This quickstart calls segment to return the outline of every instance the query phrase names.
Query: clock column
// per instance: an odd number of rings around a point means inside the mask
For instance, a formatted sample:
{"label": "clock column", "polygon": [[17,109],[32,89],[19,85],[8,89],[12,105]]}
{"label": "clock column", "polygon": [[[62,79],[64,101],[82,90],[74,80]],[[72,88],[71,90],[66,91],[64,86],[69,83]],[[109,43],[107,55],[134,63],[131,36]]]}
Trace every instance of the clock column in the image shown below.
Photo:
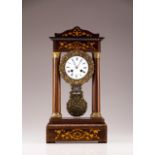
{"label": "clock column", "polygon": [[91,117],[101,117],[100,108],[100,52],[94,52],[92,56],[94,61],[94,72],[92,80],[92,112]]}
{"label": "clock column", "polygon": [[59,52],[54,51],[52,54],[52,118],[55,117],[59,117],[57,118],[61,117],[61,90],[60,77],[59,66],[61,53]]}

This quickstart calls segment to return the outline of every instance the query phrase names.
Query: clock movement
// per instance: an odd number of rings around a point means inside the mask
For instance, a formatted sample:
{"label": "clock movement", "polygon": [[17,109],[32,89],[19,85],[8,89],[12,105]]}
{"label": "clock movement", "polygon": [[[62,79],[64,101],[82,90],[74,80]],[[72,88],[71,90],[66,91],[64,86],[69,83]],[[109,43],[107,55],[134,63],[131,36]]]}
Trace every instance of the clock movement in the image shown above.
{"label": "clock movement", "polygon": [[[46,143],[62,142],[76,142],[83,141],[88,142],[92,141],[102,143],[107,143],[107,126],[101,114],[100,109],[100,66],[101,40],[104,38],[99,36],[99,34],[94,34],[88,30],[84,30],[77,26],[72,29],[68,30],[61,33],[55,33],[55,36],[49,38],[53,41],[52,64],[52,114],[46,129]],[[71,86],[71,90],[66,105],[68,113],[71,115],[71,118],[64,118],[61,113],[61,78],[64,80]],[[81,117],[86,112],[87,108],[87,102],[84,98],[84,93],[82,90],[82,85],[89,81],[92,78],[92,95],[90,96],[92,99],[92,112],[90,117]],[[60,54],[65,53],[63,56]]]}

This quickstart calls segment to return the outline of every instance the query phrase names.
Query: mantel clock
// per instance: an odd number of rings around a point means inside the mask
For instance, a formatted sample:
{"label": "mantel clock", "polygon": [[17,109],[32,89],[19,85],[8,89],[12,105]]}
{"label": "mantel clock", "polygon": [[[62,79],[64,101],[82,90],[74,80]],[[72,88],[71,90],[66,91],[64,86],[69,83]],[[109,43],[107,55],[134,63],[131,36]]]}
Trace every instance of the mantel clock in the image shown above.
{"label": "mantel clock", "polygon": [[[100,66],[101,40],[104,38],[99,36],[99,34],[95,34],[87,30],[84,30],[77,26],[72,29],[68,30],[61,33],[55,33],[55,36],[49,38],[53,41],[52,64],[52,114],[46,129],[46,143],[65,142],[78,142],[83,141],[88,142],[92,141],[102,143],[107,143],[107,126],[101,114],[100,109]],[[61,110],[61,78],[67,82],[71,87],[70,95],[68,94],[69,98],[66,104],[67,109],[68,113],[73,117],[67,118],[62,117]],[[91,79],[92,77],[92,112],[89,118],[81,117],[86,111],[87,109],[87,103],[84,98],[84,94],[82,90],[82,85]],[[62,57],[62,52],[64,54]]]}

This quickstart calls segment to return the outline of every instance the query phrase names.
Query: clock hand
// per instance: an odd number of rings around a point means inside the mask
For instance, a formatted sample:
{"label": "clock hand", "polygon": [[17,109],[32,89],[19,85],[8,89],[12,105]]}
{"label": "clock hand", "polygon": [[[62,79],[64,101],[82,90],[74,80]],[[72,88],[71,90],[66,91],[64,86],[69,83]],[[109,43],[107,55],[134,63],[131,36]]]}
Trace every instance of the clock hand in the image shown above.
{"label": "clock hand", "polygon": [[74,60],[72,59],[73,62],[76,68],[76,64]]}
{"label": "clock hand", "polygon": [[77,66],[77,68],[78,68],[82,61],[82,58]]}

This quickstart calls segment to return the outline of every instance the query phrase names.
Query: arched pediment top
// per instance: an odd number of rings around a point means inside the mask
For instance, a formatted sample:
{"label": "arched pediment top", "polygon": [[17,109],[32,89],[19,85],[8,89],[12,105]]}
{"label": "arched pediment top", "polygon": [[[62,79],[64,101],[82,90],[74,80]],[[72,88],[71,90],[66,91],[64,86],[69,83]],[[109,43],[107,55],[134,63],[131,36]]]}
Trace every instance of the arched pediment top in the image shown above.
{"label": "arched pediment top", "polygon": [[79,37],[82,38],[99,38],[99,34],[95,34],[87,30],[82,29],[78,26],[77,26],[72,29],[67,30],[61,33],[55,33],[55,37],[63,37],[64,39],[64,37],[68,38],[72,37],[72,38],[76,37],[75,38]]}

